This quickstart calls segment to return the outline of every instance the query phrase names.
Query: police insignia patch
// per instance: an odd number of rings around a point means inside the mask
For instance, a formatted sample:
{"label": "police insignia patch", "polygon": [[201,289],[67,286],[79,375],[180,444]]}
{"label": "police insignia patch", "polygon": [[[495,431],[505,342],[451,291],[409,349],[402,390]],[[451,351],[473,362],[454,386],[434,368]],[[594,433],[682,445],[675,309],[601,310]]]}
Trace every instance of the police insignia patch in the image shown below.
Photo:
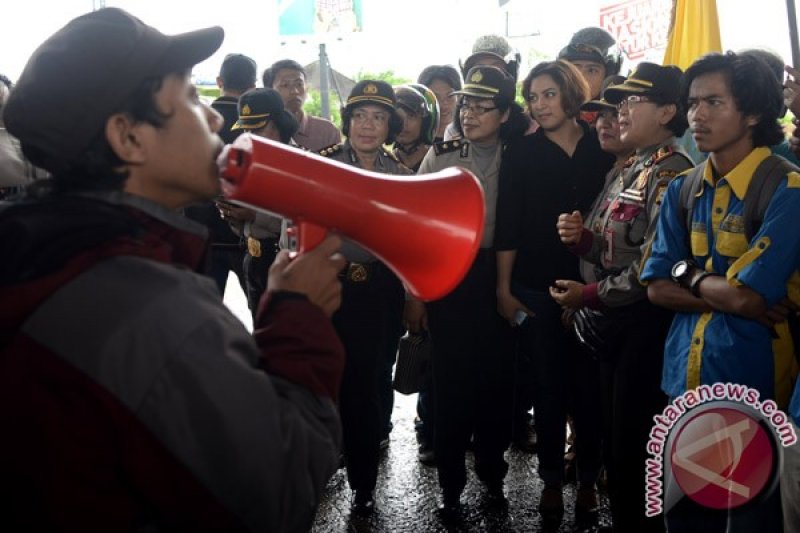
{"label": "police insignia patch", "polygon": [[482,73],[478,70],[470,77],[470,81],[473,82],[477,83],[481,81],[483,77]]}
{"label": "police insignia patch", "polygon": [[241,115],[246,116],[250,115],[252,111],[248,104],[246,104],[242,107],[241,111]]}
{"label": "police insignia patch", "polygon": [[363,92],[365,94],[370,94],[368,95],[376,94],[378,93],[378,89],[376,85],[371,83],[369,84],[368,84],[364,87]]}

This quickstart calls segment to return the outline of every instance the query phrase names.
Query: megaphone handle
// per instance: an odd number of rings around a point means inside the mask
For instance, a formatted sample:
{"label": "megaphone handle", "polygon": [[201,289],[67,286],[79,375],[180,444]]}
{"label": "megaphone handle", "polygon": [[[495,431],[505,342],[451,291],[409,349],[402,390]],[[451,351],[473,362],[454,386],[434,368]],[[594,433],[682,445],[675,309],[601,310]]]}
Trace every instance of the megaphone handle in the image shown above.
{"label": "megaphone handle", "polygon": [[328,231],[327,228],[305,221],[300,220],[295,225],[288,228],[287,232],[291,242],[293,236],[296,240],[296,253],[302,254],[314,248],[322,242],[326,236]]}

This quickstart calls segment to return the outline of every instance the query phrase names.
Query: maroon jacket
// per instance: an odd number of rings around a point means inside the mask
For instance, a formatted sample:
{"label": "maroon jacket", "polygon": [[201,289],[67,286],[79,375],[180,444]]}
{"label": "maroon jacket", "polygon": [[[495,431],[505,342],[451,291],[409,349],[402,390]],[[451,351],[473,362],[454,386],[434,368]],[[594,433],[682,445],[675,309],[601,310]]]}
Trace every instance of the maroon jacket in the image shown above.
{"label": "maroon jacket", "polygon": [[252,337],[224,306],[212,281],[193,272],[204,258],[204,239],[197,225],[148,201],[121,192],[69,198],[52,197],[0,210],[0,362],[0,424],[0,479],[3,520],[11,529],[117,531],[138,529],[300,531],[309,529],[319,496],[338,462],[340,428],[334,404],[344,361],[343,349],[325,313],[299,295],[278,293],[265,296]]}

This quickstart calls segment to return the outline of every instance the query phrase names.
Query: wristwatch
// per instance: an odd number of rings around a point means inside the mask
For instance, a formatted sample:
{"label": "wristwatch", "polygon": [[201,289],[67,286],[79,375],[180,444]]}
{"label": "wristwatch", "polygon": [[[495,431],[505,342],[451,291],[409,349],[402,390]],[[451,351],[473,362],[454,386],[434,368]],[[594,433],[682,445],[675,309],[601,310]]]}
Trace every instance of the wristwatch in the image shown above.
{"label": "wristwatch", "polygon": [[700,298],[699,288],[701,283],[703,279],[712,275],[713,273],[703,270],[696,275],[692,278],[689,284],[689,289],[692,294],[696,297]]}
{"label": "wristwatch", "polygon": [[684,288],[690,288],[690,280],[696,268],[695,262],[691,260],[681,260],[674,264],[671,271],[671,279]]}

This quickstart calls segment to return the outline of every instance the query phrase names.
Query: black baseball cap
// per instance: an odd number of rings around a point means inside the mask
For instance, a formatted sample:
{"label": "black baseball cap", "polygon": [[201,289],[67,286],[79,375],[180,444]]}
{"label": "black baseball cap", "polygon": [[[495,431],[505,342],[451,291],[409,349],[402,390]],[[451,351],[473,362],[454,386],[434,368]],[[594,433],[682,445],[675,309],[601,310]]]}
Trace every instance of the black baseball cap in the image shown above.
{"label": "black baseball cap", "polygon": [[119,8],[104,8],[74,19],[40,45],[30,58],[3,110],[3,117],[7,130],[21,141],[46,155],[45,169],[55,161],[68,162],[77,160],[104,128],[106,121],[138,88],[144,80],[189,68],[212,55],[220,46],[225,35],[221,27],[212,27],[168,37]]}
{"label": "black baseball cap", "polygon": [[482,65],[471,68],[467,73],[462,90],[455,91],[451,94],[470,96],[478,98],[493,99],[501,99],[509,102],[513,102],[516,92],[516,85],[514,80],[508,73],[494,66]]}
{"label": "black baseball cap", "polygon": [[671,65],[663,66],[652,63],[644,62],[639,64],[634,72],[621,84],[609,86],[603,93],[605,100],[612,104],[617,104],[631,94],[635,94],[652,97],[660,103],[678,103],[679,89],[682,72],[679,67]]}
{"label": "black baseball cap", "polygon": [[291,136],[296,132],[298,125],[292,114],[285,110],[283,101],[278,91],[268,88],[257,88],[246,92],[239,98],[238,107],[239,118],[230,130],[255,130],[265,127],[269,121],[274,122],[278,130]]}

